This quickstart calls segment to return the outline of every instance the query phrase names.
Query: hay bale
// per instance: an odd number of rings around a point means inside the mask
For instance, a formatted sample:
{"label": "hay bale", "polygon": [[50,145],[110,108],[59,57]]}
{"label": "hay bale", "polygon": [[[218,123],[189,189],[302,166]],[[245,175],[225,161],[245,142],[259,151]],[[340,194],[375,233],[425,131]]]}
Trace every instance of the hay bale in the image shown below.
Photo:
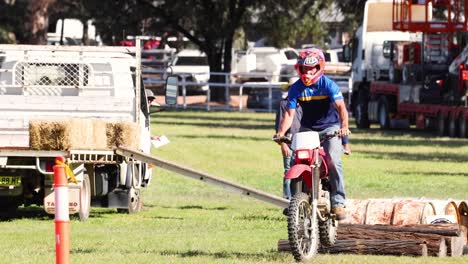
{"label": "hay bale", "polygon": [[29,128],[30,140],[30,145],[31,149],[40,150],[88,150],[107,149],[106,130],[105,122],[93,119],[87,119],[73,118],[71,119],[41,120],[31,120]]}
{"label": "hay bale", "polygon": [[124,146],[135,149],[139,149],[140,137],[140,129],[137,123],[123,122],[119,122],[117,123],[107,123],[107,147],[112,149],[113,147],[120,146]]}
{"label": "hay bale", "polygon": [[96,150],[107,150],[109,149],[107,143],[107,122],[103,120],[99,119],[93,119],[92,121],[94,146]]}

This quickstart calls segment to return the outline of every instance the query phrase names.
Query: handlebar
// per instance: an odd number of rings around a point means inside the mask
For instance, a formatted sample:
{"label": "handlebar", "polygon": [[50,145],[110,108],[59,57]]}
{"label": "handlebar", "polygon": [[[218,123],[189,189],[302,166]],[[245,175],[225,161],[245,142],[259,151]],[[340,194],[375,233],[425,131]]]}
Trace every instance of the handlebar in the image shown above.
{"label": "handlebar", "polygon": [[[278,137],[274,136],[273,135],[272,140],[278,143],[282,143],[291,144],[292,142],[292,137],[290,134],[287,136],[282,136]],[[330,133],[320,135],[320,142],[322,143],[332,138],[340,135],[339,130],[337,130]]]}

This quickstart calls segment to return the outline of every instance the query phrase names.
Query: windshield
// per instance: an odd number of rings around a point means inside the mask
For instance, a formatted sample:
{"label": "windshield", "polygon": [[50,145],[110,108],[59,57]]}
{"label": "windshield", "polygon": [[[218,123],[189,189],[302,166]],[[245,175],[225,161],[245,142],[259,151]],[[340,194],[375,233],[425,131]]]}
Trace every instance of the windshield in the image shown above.
{"label": "windshield", "polygon": [[208,65],[207,59],[206,57],[198,56],[181,56],[177,57],[174,63],[174,65],[184,66],[203,65]]}

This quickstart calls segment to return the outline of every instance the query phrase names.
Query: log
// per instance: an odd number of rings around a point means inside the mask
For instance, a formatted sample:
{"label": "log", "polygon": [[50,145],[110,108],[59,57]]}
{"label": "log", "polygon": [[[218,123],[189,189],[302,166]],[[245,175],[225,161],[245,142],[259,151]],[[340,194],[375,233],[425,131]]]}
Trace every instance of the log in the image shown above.
{"label": "log", "polygon": [[323,248],[319,251],[322,253],[348,253],[353,254],[376,255],[412,256],[428,256],[428,251],[427,246],[425,243],[418,240],[368,240],[358,239],[356,240],[337,240],[334,246],[327,248]]}
{"label": "log", "polygon": [[427,228],[423,229],[426,233],[421,233],[415,232],[415,228],[406,227],[406,229],[401,229],[401,227],[393,226],[378,226],[379,228],[372,228],[377,226],[365,225],[340,225],[337,230],[337,240],[366,240],[371,241],[378,240],[401,241],[418,241],[426,244],[429,257],[430,256],[447,256],[447,246],[446,237],[438,234],[432,234]]}
{"label": "log", "polygon": [[451,224],[413,225],[393,226],[395,225],[371,225],[349,224],[340,224],[338,229],[342,229],[351,228],[356,229],[375,230],[393,232],[411,232],[425,234],[435,234],[443,236],[459,236],[463,232],[461,226],[457,224]]}
{"label": "log", "polygon": [[461,230],[460,235],[458,236],[450,237],[446,238],[447,248],[447,253],[448,255],[453,257],[458,256],[462,256],[464,253],[463,254],[464,248],[465,243],[466,245],[467,228],[463,226],[460,226]]}
{"label": "log", "polygon": [[[383,255],[406,256],[428,256],[427,245],[423,242],[415,240],[369,240],[355,239],[353,240],[337,240],[334,246],[326,248],[322,248],[318,251],[321,253],[329,253],[333,254],[340,253],[363,254],[374,255]],[[278,241],[278,251],[283,252],[291,251],[288,239],[282,239]]]}

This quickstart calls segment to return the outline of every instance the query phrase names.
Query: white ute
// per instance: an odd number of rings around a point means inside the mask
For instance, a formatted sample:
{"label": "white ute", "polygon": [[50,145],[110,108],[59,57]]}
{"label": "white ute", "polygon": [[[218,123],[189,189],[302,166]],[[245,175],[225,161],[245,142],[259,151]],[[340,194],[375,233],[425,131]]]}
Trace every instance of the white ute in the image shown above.
{"label": "white ute", "polygon": [[[138,212],[141,208],[141,188],[149,184],[152,169],[145,163],[118,155],[112,150],[77,150],[73,149],[65,151],[33,150],[29,148],[29,121],[33,119],[44,119],[48,120],[78,118],[103,120],[107,122],[130,122],[139,127],[141,139],[137,148],[144,153],[150,153],[149,114],[144,87],[142,87],[139,48],[115,47],[0,45],[0,135],[0,210],[15,210],[19,205],[41,204],[48,213],[54,213],[53,174],[51,169],[57,156],[64,156],[68,165],[72,168],[77,180],[77,184],[70,184],[70,213],[78,213],[81,220],[89,218],[90,206],[112,207],[129,213]],[[135,58],[129,54],[137,54]]]}
{"label": "white ute", "polygon": [[174,58],[170,64],[172,71],[174,75],[180,76],[180,81],[184,81],[190,83],[186,85],[188,93],[202,93],[208,91],[208,83],[210,76],[210,69],[206,55],[202,52],[198,50],[190,49],[185,49],[176,54]]}

